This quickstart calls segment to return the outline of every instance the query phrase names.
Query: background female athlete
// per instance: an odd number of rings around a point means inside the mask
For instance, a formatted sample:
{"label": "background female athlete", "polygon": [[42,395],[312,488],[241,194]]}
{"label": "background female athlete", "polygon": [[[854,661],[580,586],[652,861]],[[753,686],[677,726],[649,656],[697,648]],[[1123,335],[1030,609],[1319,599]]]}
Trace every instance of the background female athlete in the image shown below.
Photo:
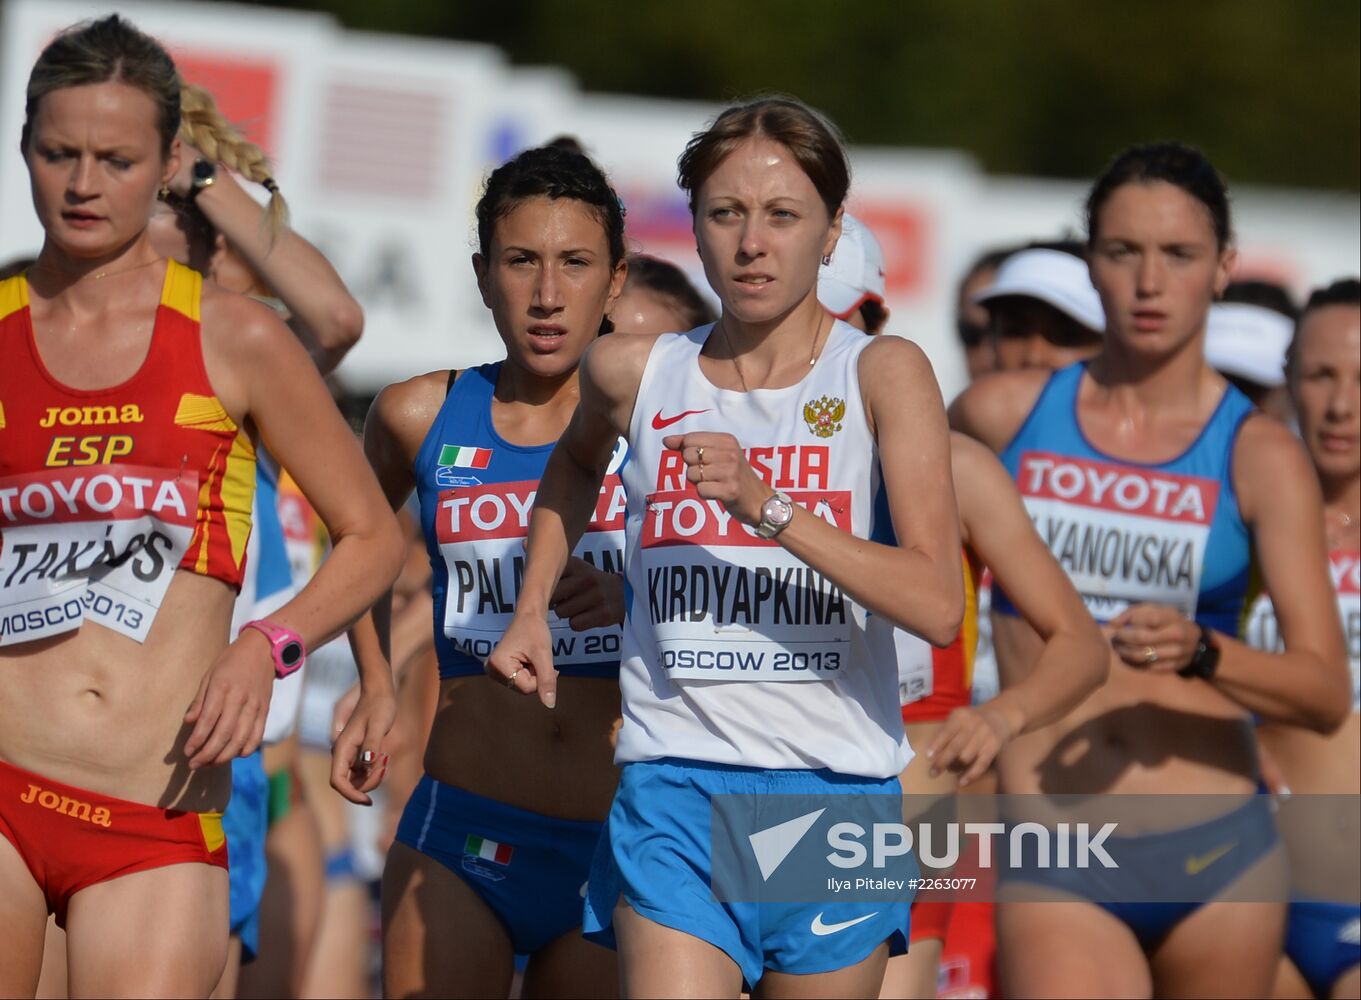
{"label": "background female athlete", "polygon": [[[407,806],[384,872],[384,990],[394,997],[438,993],[506,995],[516,953],[530,955],[524,987],[528,995],[605,995],[615,988],[614,955],[580,938],[582,887],[617,778],[610,754],[619,715],[619,623],[623,619],[622,490],[617,478],[590,496],[602,516],[553,593],[563,665],[563,707],[552,713],[487,680],[481,663],[515,608],[528,514],[544,465],[578,404],[578,364],[624,281],[623,207],[597,167],[579,152],[550,147],[528,150],[492,173],[477,208],[479,248],[472,261],[481,291],[507,349],[505,361],[461,372],[438,371],[386,388],[375,402],[366,430],[366,450],[394,508],[416,489],[435,581],[436,637],[442,681],[438,708],[425,756],[425,774]],[[355,727],[367,699],[392,696],[385,662],[364,638],[360,663],[365,692],[348,726]]]}
{"label": "background female athlete", "polygon": [[[1361,562],[1361,284],[1351,278],[1314,291],[1301,314],[1286,359],[1287,384],[1302,439],[1315,468],[1323,494],[1324,534],[1351,675],[1350,712],[1337,732],[1327,735],[1268,721],[1258,728],[1259,740],[1279,770],[1285,793],[1325,796],[1356,796],[1361,790],[1361,718],[1358,714],[1358,679],[1361,674],[1361,584],[1358,579]],[[1338,885],[1347,884],[1346,872],[1355,871],[1357,830],[1344,828],[1322,842],[1312,835],[1296,849],[1293,835],[1286,838],[1296,879],[1287,921],[1286,951],[1276,989],[1276,997],[1355,997],[1361,989],[1361,942],[1356,939],[1361,916],[1357,906],[1328,901]],[[1269,592],[1255,602],[1244,628],[1244,639],[1253,647],[1274,652],[1280,649],[1280,632]]]}
{"label": "background female athlete", "polygon": [[[1278,857],[1274,824],[1263,802],[1252,797],[1258,779],[1251,714],[1328,732],[1346,714],[1343,652],[1326,568],[1318,486],[1300,444],[1277,423],[1252,412],[1248,401],[1205,364],[1203,345],[1207,309],[1228,281],[1234,262],[1226,192],[1217,174],[1199,153],[1171,143],[1127,149],[1095,183],[1088,201],[1089,267],[1108,319],[1105,345],[1096,359],[1058,372],[1007,372],[970,387],[951,408],[955,424],[1000,452],[1047,542],[1110,635],[1112,660],[1107,683],[1067,717],[1011,744],[1000,762],[1003,792],[1215,793],[1248,797],[1234,807],[1187,799],[1183,820],[1148,818],[1147,831],[1161,834],[1123,845],[1146,871],[1125,863],[1126,874],[1175,902],[1129,902],[1128,889],[1083,882],[1073,873],[1023,872],[1026,884],[1044,883],[1051,903],[999,903],[1000,954],[1005,988],[1014,995],[1264,993],[1271,985],[1284,917],[1284,904],[1212,901],[1252,874],[1268,871]],[[1247,591],[1253,552],[1278,607],[1286,651],[1274,655],[1251,649],[1234,638]],[[1030,663],[1040,647],[1032,629],[1007,611],[1006,595],[994,590],[994,633],[999,665]],[[1140,558],[1114,562],[1079,556],[1104,546],[1134,547]]]}

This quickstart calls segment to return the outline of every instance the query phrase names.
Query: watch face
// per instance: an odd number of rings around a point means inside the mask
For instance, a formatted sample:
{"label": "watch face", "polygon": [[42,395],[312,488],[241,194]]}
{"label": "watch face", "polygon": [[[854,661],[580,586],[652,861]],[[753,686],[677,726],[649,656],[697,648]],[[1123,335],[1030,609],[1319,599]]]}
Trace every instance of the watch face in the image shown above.
{"label": "watch face", "polygon": [[210,182],[215,176],[216,170],[216,164],[209,160],[200,159],[195,162],[192,170],[194,183],[200,185],[206,182]]}
{"label": "watch face", "polygon": [[285,668],[293,669],[302,663],[304,656],[302,645],[296,641],[289,641],[281,647],[279,653],[281,662]]}

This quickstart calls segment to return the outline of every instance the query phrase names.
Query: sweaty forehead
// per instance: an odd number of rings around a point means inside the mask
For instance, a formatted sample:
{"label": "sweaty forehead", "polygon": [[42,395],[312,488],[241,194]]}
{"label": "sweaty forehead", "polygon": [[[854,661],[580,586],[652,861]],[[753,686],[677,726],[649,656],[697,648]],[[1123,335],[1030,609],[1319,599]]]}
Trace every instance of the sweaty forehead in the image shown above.
{"label": "sweaty forehead", "polygon": [[1301,325],[1297,341],[1297,351],[1300,358],[1342,356],[1356,359],[1356,365],[1361,368],[1361,307],[1347,304],[1332,304],[1309,311]]}
{"label": "sweaty forehead", "polygon": [[35,119],[35,125],[43,134],[69,141],[84,141],[114,145],[131,141],[159,140],[159,111],[151,96],[142,89],[121,83],[107,82],[57,89],[42,97]]}
{"label": "sweaty forehead", "polygon": [[573,198],[550,198],[546,196],[535,196],[516,202],[496,223],[492,242],[499,246],[536,249],[547,252],[566,250],[587,249],[605,253],[608,249],[608,240],[599,210],[594,206]]}
{"label": "sweaty forehead", "polygon": [[1209,208],[1196,197],[1174,184],[1160,180],[1126,183],[1113,191],[1099,212],[1099,237],[1104,238],[1136,238],[1179,243],[1216,242],[1214,224]]}
{"label": "sweaty forehead", "polygon": [[744,141],[719,163],[701,187],[701,196],[710,199],[726,197],[747,201],[764,202],[782,197],[802,201],[821,201],[817,190],[790,150],[783,145],[767,138],[755,137]]}

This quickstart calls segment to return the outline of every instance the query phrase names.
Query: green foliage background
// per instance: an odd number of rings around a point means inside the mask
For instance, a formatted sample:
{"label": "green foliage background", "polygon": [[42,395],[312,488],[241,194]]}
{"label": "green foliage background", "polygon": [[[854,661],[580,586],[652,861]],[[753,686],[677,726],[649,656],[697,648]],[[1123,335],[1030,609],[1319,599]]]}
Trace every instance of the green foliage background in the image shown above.
{"label": "green foliage background", "polygon": [[828,113],[856,144],[962,148],[975,154],[990,172],[1069,177],[1091,177],[1119,147],[1140,139],[1176,137],[1202,146],[1231,181],[1361,191],[1361,2],[1346,0],[842,0],[426,0],[272,0],[271,5],[329,11],[351,28],[488,42],[504,49],[515,64],[555,64],[572,71],[587,90],[716,101],[764,89],[794,93]]}

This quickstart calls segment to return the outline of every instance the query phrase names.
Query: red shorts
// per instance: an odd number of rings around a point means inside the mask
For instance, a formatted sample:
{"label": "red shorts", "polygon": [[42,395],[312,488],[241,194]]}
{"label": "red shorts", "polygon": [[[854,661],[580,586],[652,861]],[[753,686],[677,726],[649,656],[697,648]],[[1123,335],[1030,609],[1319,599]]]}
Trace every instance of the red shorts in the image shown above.
{"label": "red shorts", "polygon": [[69,899],[83,888],[128,874],[181,863],[203,863],[227,869],[228,855],[220,812],[199,813],[164,809],[114,798],[66,785],[0,761],[0,833],[15,846],[46,898],[49,912],[54,913],[59,926],[64,926]]}
{"label": "red shorts", "polygon": [[910,943],[928,940],[944,940],[954,906],[954,900],[948,899],[943,901],[925,900],[918,898],[911,904]]}

